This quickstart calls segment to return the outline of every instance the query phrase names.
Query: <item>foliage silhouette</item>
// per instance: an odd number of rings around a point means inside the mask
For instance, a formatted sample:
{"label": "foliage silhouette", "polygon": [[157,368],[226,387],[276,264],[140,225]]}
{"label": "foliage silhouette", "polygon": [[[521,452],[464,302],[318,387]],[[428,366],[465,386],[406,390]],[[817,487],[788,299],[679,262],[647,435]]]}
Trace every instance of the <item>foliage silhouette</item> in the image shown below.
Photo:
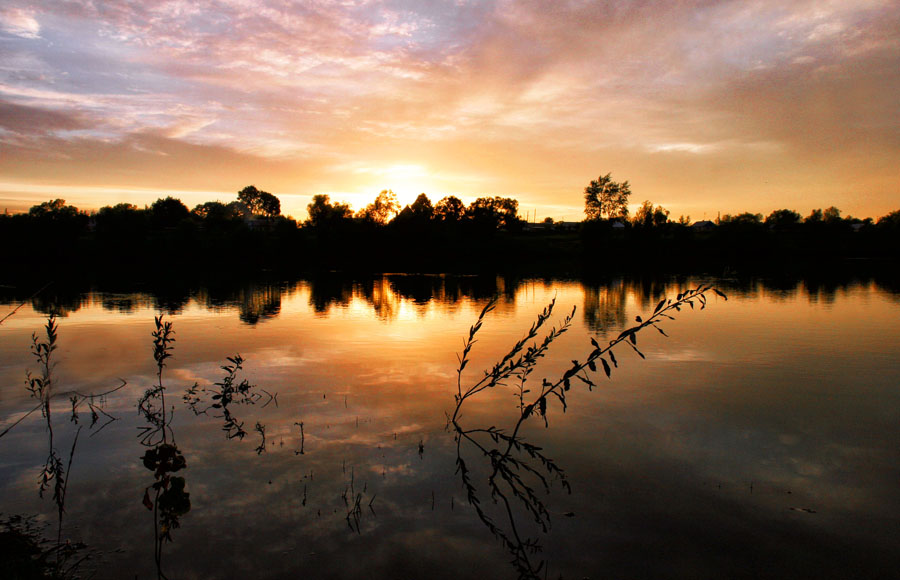
{"label": "foliage silhouette", "polygon": [[[243,359],[239,353],[227,358],[228,363],[220,368],[225,371],[225,376],[211,388],[200,388],[198,382],[189,388],[184,397],[184,401],[196,415],[210,415],[223,420],[223,429],[228,439],[238,438],[242,440],[247,433],[243,428],[244,423],[233,414],[231,405],[254,405],[265,398],[264,408],[273,401],[277,404],[276,396],[251,384],[245,378],[236,384],[237,375],[242,369]],[[264,448],[265,436],[264,428],[257,421],[255,430],[261,434]]]}
{"label": "foliage silhouette", "polygon": [[70,421],[79,424],[78,407],[87,400],[92,419],[89,428],[93,430],[99,424],[92,437],[116,419],[104,411],[105,397],[126,386],[124,379],[119,386],[99,394],[85,394],[75,391],[57,391],[53,370],[56,364],[52,354],[57,350],[58,328],[55,315],[50,314],[44,328],[44,336],[40,338],[36,332],[32,334],[31,352],[37,363],[39,369],[37,373],[26,371],[26,387],[31,397],[38,401],[38,405],[0,432],[0,439],[39,408],[46,427],[48,446],[48,454],[40,473],[38,490],[40,498],[52,488],[52,497],[57,513],[56,544],[48,548],[43,547],[45,543],[31,527],[29,522],[19,516],[14,516],[3,523],[6,535],[24,543],[23,548],[34,556],[36,570],[41,570],[41,577],[64,578],[77,577],[82,564],[92,557],[91,553],[79,556],[85,545],[62,540],[67,493],[76,449],[83,425],[77,427],[66,459],[59,453],[53,420],[52,403],[55,398],[67,397],[71,405]]}
{"label": "foliage silhouette", "polygon": [[447,196],[438,201],[434,208],[434,217],[441,222],[460,222],[465,216],[465,205],[460,199],[454,196]]}
{"label": "foliage silhouette", "polygon": [[190,216],[190,211],[179,199],[169,196],[169,197],[158,199],[150,206],[150,214],[152,222],[158,227],[167,228],[173,228],[179,225],[182,221],[187,220]]}
{"label": "foliage silhouette", "polygon": [[635,214],[632,220],[632,224],[638,227],[645,228],[663,227],[668,221],[668,217],[670,212],[661,206],[654,206],[649,200],[645,200]]}
{"label": "foliage silhouette", "polygon": [[627,218],[628,214],[628,198],[631,193],[628,181],[620,183],[611,180],[611,172],[590,182],[584,191],[586,219],[590,221],[602,219]]}
{"label": "foliage silhouette", "polygon": [[399,203],[396,196],[392,190],[382,190],[376,197],[374,201],[358,213],[357,217],[368,222],[380,225],[385,225],[394,217],[398,214],[400,210]]}
{"label": "foliage silhouette", "polygon": [[251,185],[244,188],[238,192],[238,200],[245,205],[250,210],[253,215],[269,218],[275,218],[281,214],[281,207],[280,200],[275,196],[269,192],[258,190],[255,186]]}
{"label": "foliage silhouette", "polygon": [[[567,407],[567,393],[574,385],[585,385],[590,391],[597,385],[592,378],[602,372],[608,379],[620,364],[612,349],[623,345],[644,358],[637,346],[637,335],[649,326],[668,337],[659,324],[664,320],[674,320],[673,314],[685,307],[705,309],[709,292],[727,299],[717,288],[702,285],[680,293],[673,299],[661,299],[647,318],[636,317],[637,325],[627,328],[604,346],[591,337],[591,349],[582,363],[573,359],[571,367],[555,379],[544,378],[538,388],[532,389],[529,381],[540,360],[545,357],[552,343],[570,329],[576,308],[563,318],[559,326],[542,331],[554,310],[555,299],[542,311],[525,335],[477,381],[463,388],[462,376],[478,334],[488,313],[494,309],[496,303],[494,299],[487,303],[470,329],[458,359],[456,405],[448,421],[457,445],[457,470],[469,502],[482,522],[512,555],[512,563],[520,578],[537,579],[546,574],[545,563],[539,556],[541,549],[539,541],[520,535],[515,508],[521,509],[545,534],[550,528],[550,514],[538,489],[549,494],[551,482],[556,481],[567,491],[572,490],[563,469],[538,446],[526,440],[520,433],[527,420],[537,417],[549,426],[548,411],[551,402],[558,402],[564,412]],[[463,408],[483,391],[510,386],[515,390],[519,410],[509,430],[492,425],[488,427],[463,427]],[[466,459],[468,449],[487,461],[487,475],[483,480],[505,523],[498,524],[495,517],[482,504],[482,493],[476,483],[475,470]]]}
{"label": "foliage silhouette", "polygon": [[175,441],[175,435],[171,425],[174,415],[174,406],[167,410],[166,388],[163,382],[163,373],[167,360],[172,357],[175,342],[173,324],[157,315],[154,319],[155,329],[151,334],[153,338],[153,356],[157,369],[157,382],[142,395],[138,402],[138,409],[148,425],[140,429],[140,441],[147,449],[141,459],[142,465],[153,473],[154,482],[145,488],[141,504],[153,513],[154,539],[154,559],[158,579],[168,578],[163,571],[163,545],[172,541],[172,531],[180,526],[180,520],[191,508],[189,493],[185,490],[186,484],[184,477],[171,475],[188,467],[185,458]]}
{"label": "foliage silhouette", "polygon": [[[127,203],[102,208],[92,216],[58,199],[35,205],[28,213],[0,216],[0,242],[9,248],[28,240],[32,253],[11,255],[4,274],[11,280],[35,276],[28,257],[37,254],[64,274],[103,275],[114,265],[117,275],[145,278],[145,270],[164,255],[172,269],[224,277],[237,270],[321,271],[334,269],[369,273],[383,271],[463,272],[591,273],[601,267],[632,270],[665,267],[682,271],[714,268],[815,267],[840,259],[900,260],[900,235],[887,218],[876,220],[844,217],[836,207],[814,211],[800,223],[791,209],[776,210],[763,221],[763,214],[743,213],[728,215],[706,228],[693,228],[685,218],[670,222],[664,208],[645,202],[633,223],[625,221],[630,185],[613,181],[610,173],[592,181],[585,189],[586,220],[580,224],[525,224],[517,214],[518,200],[486,195],[467,205],[450,195],[433,204],[424,193],[401,212],[391,191],[385,190],[355,217],[348,204],[331,201],[327,195],[316,195],[308,207],[309,219],[302,225],[280,214],[280,203],[275,196],[249,185],[239,193],[246,201],[202,203],[189,212],[181,201],[172,197],[160,199],[144,210]],[[510,260],[511,255],[528,256],[523,260]]]}

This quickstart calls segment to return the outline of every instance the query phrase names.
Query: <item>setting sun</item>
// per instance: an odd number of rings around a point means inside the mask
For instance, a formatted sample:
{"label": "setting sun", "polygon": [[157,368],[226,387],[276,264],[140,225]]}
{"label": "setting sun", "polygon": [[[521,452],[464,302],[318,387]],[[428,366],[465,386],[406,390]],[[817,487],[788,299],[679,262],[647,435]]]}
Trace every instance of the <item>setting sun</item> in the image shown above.
{"label": "setting sun", "polygon": [[[426,193],[432,199],[435,187],[433,182],[425,167],[417,164],[397,164],[382,168],[361,172],[362,179],[371,182],[363,188],[368,192],[369,201],[382,190],[387,189],[392,190],[397,197],[401,208],[413,202],[419,194]],[[431,199],[433,203],[438,200]]]}

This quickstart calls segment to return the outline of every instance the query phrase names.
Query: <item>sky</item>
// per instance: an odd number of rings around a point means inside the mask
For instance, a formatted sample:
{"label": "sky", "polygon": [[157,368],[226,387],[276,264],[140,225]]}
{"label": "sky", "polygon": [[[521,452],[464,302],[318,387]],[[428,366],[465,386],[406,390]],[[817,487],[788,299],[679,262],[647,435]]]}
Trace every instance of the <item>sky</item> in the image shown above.
{"label": "sky", "polygon": [[523,217],[582,220],[584,186],[603,174],[630,183],[632,210],[645,199],[695,221],[745,211],[765,214],[785,207],[806,215],[814,208],[837,206],[847,215],[877,218],[900,208],[900,3],[895,0],[597,1],[347,0],[4,1],[0,7],[0,207],[15,212],[56,197],[87,211],[122,202],[141,206],[171,194],[190,207],[209,200],[231,201],[250,183],[279,197],[284,213],[303,220],[312,195],[324,193],[359,210],[384,189],[392,189],[405,204],[424,191],[433,202],[452,194],[468,202],[486,194],[517,198]]}

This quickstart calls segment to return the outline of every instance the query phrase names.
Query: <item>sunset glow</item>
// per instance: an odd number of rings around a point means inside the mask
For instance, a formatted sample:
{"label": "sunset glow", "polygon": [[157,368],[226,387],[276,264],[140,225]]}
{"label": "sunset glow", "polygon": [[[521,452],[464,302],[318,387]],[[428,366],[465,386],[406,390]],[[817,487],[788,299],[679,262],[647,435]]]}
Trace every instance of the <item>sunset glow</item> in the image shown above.
{"label": "sunset glow", "polygon": [[325,193],[360,210],[383,189],[392,189],[404,205],[424,191],[434,203],[448,194],[470,201],[485,194],[518,198],[522,215],[582,220],[584,185],[603,173],[631,183],[635,206],[645,199],[695,219],[714,218],[717,212],[768,212],[785,206],[806,215],[811,209],[834,205],[855,216],[876,218],[898,208],[900,185],[900,5],[891,0],[692,2],[688,3],[455,1],[413,3],[396,0],[295,2],[290,0],[165,2],[7,0],[0,9],[0,210],[19,211],[56,196],[86,210],[125,201],[140,206],[173,194],[190,206],[208,200],[230,201],[249,183],[279,196],[283,212],[302,220],[312,195]]}

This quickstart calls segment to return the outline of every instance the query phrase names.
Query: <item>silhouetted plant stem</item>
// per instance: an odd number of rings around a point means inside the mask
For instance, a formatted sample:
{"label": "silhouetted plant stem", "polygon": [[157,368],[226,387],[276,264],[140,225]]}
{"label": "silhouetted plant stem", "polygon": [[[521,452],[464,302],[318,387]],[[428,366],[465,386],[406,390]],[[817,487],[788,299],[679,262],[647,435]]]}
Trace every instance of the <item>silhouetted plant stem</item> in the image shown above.
{"label": "silhouetted plant stem", "polygon": [[[89,393],[85,394],[78,391],[67,391],[54,394],[50,393],[51,401],[53,398],[68,397],[72,401],[73,411],[72,409],[71,421],[78,423],[77,409],[86,399],[92,414],[92,421],[90,427],[93,429],[102,414],[107,419],[100,427],[90,435],[92,437],[104,429],[104,428],[117,419],[103,410],[101,406],[105,396],[112,394],[128,385],[124,379],[118,379],[123,382],[118,386],[107,391],[99,393]],[[36,411],[44,409],[44,402],[40,402],[33,408],[1,432],[0,433],[0,439],[15,427]],[[95,399],[99,399],[100,403],[94,404]]]}
{"label": "silhouetted plant stem", "polygon": [[161,417],[163,428],[162,435],[164,444],[167,440],[167,435],[166,428],[168,425],[166,415],[165,389],[162,384],[162,375],[165,364],[165,360],[172,355],[168,352],[173,348],[172,344],[176,340],[171,336],[174,334],[172,330],[172,323],[168,321],[162,323],[162,316],[155,317],[156,330],[151,334],[154,338],[154,358],[157,364],[157,386],[161,404]]}
{"label": "silhouetted plant stem", "polygon": [[295,455],[299,455],[304,454],[305,435],[304,434],[304,423],[302,421],[293,423],[299,427],[300,431],[300,448],[297,450],[295,450]]}
{"label": "silhouetted plant stem", "polygon": [[[145,392],[139,400],[138,409],[149,425],[142,428],[141,444],[149,447],[142,458],[143,465],[154,474],[154,482],[146,488],[142,502],[144,506],[153,512],[154,536],[154,559],[159,580],[167,578],[162,569],[163,543],[172,540],[171,531],[180,526],[179,518],[191,509],[189,494],[185,490],[185,478],[171,474],[187,467],[185,458],[175,443],[175,437],[171,427],[174,411],[167,413],[163,380],[163,370],[173,348],[174,332],[171,322],[162,320],[162,316],[154,317],[155,331],[151,333],[153,340],[153,356],[157,366],[157,383]],[[155,493],[152,501],[149,492],[151,487]]]}
{"label": "silhouetted plant stem", "polygon": [[[44,493],[53,485],[53,500],[57,509],[57,529],[52,572],[55,577],[63,577],[73,573],[88,556],[84,557],[72,564],[66,562],[75,552],[67,542],[65,550],[62,535],[67,493],[75,452],[82,427],[76,430],[66,464],[63,466],[63,460],[56,448],[55,434],[52,418],[52,402],[55,384],[53,373],[55,364],[52,360],[52,355],[57,348],[57,328],[55,315],[50,315],[44,328],[45,340],[40,339],[37,334],[33,332],[31,351],[38,363],[39,375],[26,371],[26,386],[32,397],[38,400],[38,405],[1,433],[0,438],[37,409],[41,409],[45,423],[48,440],[48,456],[40,475],[39,494],[42,498]],[[63,394],[69,396],[72,403],[72,421],[78,423],[77,406],[86,399],[91,399],[92,414],[97,417],[97,411],[101,412],[112,420],[115,419],[93,405],[93,395],[86,395],[74,391]],[[125,385],[124,380],[122,385],[103,394],[116,391]],[[96,418],[91,423],[92,429],[96,422]]]}
{"label": "silhouetted plant stem", "polygon": [[[58,511],[57,546],[58,552],[62,547],[62,526],[65,500],[69,481],[71,474],[71,468],[75,450],[82,427],[80,425],[75,434],[66,467],[66,474],[64,478],[57,478],[57,485],[56,500]],[[57,555],[57,567],[60,562],[60,554]]]}
{"label": "silhouetted plant stem", "polygon": [[[228,439],[236,438],[242,440],[247,433],[243,428],[244,423],[236,418],[232,410],[232,405],[254,405],[265,397],[268,397],[262,407],[264,408],[274,401],[277,408],[277,394],[273,394],[250,383],[245,379],[237,383],[237,375],[241,371],[244,360],[239,353],[227,358],[228,363],[220,368],[225,371],[225,375],[221,381],[215,383],[213,388],[200,388],[198,382],[189,388],[183,397],[184,401],[196,415],[203,414],[207,415],[211,412],[222,413],[214,416],[223,419],[223,429]],[[265,452],[265,425],[256,422],[255,430],[261,435],[262,443],[257,448],[257,453]],[[208,394],[209,400],[203,400]]]}
{"label": "silhouetted plant stem", "polygon": [[[679,293],[675,299],[662,299],[645,321],[640,315],[635,319],[638,324],[624,330],[614,339],[602,346],[593,338],[585,361],[572,360],[572,366],[554,380],[543,379],[540,388],[532,398],[525,397],[530,391],[525,385],[539,360],[545,356],[552,342],[570,328],[575,312],[574,308],[557,327],[552,327],[538,343],[537,338],[540,330],[551,316],[555,303],[555,298],[545,307],[527,332],[483,377],[468,388],[462,387],[462,373],[469,361],[469,355],[485,317],[495,307],[496,299],[487,303],[470,329],[458,359],[456,405],[448,423],[453,428],[457,445],[457,468],[469,501],[482,521],[513,555],[513,563],[522,578],[537,578],[545,562],[534,563],[529,556],[541,550],[537,541],[523,540],[519,534],[510,496],[517,498],[518,503],[546,533],[550,528],[550,515],[541,497],[536,494],[530,481],[538,482],[549,494],[551,478],[558,480],[565,490],[571,491],[564,471],[538,447],[522,439],[520,431],[526,420],[539,414],[548,427],[548,401],[554,396],[566,411],[566,395],[575,379],[592,390],[595,384],[589,373],[603,372],[609,378],[618,364],[613,349],[624,343],[643,359],[644,355],[637,347],[637,334],[649,326],[666,336],[659,324],[663,319],[674,320],[673,313],[685,307],[704,309],[707,303],[706,293],[710,292],[727,299],[720,291],[709,286],[701,286]],[[484,390],[505,385],[512,379],[517,380],[518,416],[509,433],[495,427],[464,429],[460,423],[464,404]],[[488,460],[491,469],[487,481],[493,501],[502,501],[509,532],[497,525],[482,507],[469,467],[464,459],[462,445],[466,440]],[[492,440],[493,446],[483,444],[478,438]]]}
{"label": "silhouetted plant stem", "polygon": [[25,300],[21,302],[18,306],[1,318],[0,319],[0,325],[16,313],[29,302],[31,301],[39,294],[54,282],[48,282]]}

